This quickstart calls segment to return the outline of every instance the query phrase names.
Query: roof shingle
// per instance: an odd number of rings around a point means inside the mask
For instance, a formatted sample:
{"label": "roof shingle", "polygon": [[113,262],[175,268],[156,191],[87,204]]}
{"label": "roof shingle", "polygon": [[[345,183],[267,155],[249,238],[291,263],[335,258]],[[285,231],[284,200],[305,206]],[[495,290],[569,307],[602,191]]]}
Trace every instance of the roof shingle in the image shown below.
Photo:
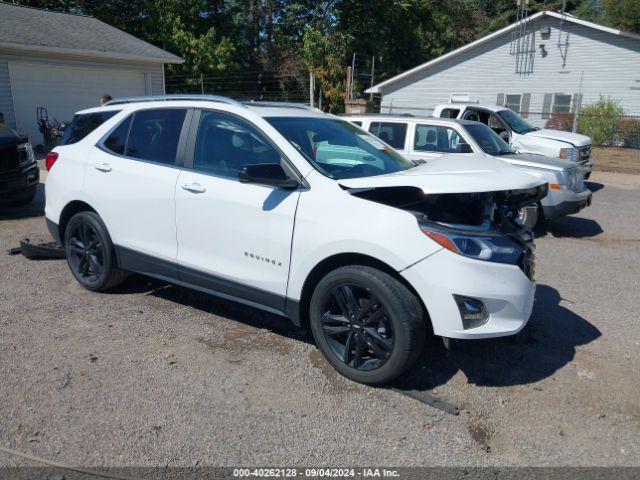
{"label": "roof shingle", "polygon": [[117,59],[152,61],[166,63],[182,63],[180,57],[174,55],[92,17],[87,16],[54,12],[19,6],[4,3],[0,3],[0,47],[64,52],[87,56],[95,55]]}

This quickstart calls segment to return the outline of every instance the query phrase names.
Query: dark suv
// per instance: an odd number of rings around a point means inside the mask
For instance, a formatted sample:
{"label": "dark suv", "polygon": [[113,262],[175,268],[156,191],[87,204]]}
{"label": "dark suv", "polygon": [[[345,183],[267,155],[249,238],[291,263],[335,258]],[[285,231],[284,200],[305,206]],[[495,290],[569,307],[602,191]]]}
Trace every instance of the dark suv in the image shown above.
{"label": "dark suv", "polygon": [[0,204],[28,204],[34,199],[39,181],[39,171],[31,144],[28,139],[7,127],[0,124]]}

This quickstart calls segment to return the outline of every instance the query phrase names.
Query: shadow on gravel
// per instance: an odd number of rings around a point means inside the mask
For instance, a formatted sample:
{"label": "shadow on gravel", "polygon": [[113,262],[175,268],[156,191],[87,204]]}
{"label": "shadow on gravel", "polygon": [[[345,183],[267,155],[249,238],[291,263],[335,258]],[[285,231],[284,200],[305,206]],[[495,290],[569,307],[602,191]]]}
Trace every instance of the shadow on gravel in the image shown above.
{"label": "shadow on gravel", "polygon": [[570,304],[570,300],[562,299],[556,289],[546,285],[538,285],[532,317],[524,330],[514,337],[457,342],[453,351],[446,351],[439,340],[435,338],[430,339],[420,360],[414,369],[398,380],[394,386],[403,389],[428,390],[446,383],[460,370],[465,375],[470,383],[482,386],[512,386],[534,383],[551,376],[574,358],[576,347],[590,343],[601,335],[598,329],[583,318],[560,304],[561,300]]}
{"label": "shadow on gravel", "polygon": [[38,184],[36,195],[34,201],[27,205],[20,206],[0,205],[0,220],[14,220],[40,216],[44,215],[45,198],[44,195],[44,184]]}
{"label": "shadow on gravel", "polygon": [[[415,367],[391,385],[402,390],[429,390],[446,383],[459,371],[463,372],[470,383],[483,386],[512,386],[534,383],[551,376],[574,359],[576,347],[587,344],[600,337],[601,332],[586,320],[570,310],[571,300],[561,298],[558,291],[548,285],[538,285],[533,312],[527,327],[514,337],[457,342],[453,351],[445,350],[440,338],[431,336],[428,340],[423,354]],[[232,320],[257,329],[266,329],[278,335],[313,344],[311,337],[306,330],[296,327],[289,321],[277,315],[270,314],[254,308],[139,275],[133,275],[120,287],[114,290],[114,294],[144,293]]]}
{"label": "shadow on gravel", "polygon": [[120,294],[144,293],[182,305],[191,307],[210,314],[226,318],[259,329],[266,329],[279,335],[310,343],[306,330],[295,326],[292,322],[280,316],[273,314],[235,302],[199,292],[195,290],[182,287],[141,275],[131,275],[121,286],[108,293]]}
{"label": "shadow on gravel", "polygon": [[579,217],[566,216],[555,220],[549,221],[542,221],[535,227],[534,232],[536,238],[540,238],[549,235],[553,237],[562,238],[568,237],[571,238],[585,238],[594,237],[604,232],[599,223],[593,220]]}

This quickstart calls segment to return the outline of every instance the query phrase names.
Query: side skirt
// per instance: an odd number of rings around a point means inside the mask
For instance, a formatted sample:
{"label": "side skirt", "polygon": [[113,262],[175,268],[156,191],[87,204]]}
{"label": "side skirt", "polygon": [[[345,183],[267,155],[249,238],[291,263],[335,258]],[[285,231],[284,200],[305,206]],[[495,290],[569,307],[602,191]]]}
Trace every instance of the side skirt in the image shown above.
{"label": "side skirt", "polygon": [[242,304],[288,318],[297,326],[301,325],[299,313],[299,302],[293,299],[204,272],[185,267],[179,267],[177,264],[135,251],[125,247],[115,246],[119,265],[122,269],[146,275],[181,286]]}

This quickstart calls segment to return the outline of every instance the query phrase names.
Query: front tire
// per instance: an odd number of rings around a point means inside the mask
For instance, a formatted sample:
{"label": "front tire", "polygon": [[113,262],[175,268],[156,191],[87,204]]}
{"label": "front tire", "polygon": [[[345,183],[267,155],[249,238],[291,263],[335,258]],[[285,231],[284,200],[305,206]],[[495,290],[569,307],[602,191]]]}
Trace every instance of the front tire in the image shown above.
{"label": "front tire", "polygon": [[386,273],[368,266],[345,266],[330,272],[319,282],[313,294],[310,305],[310,326],[317,345],[323,355],[339,373],[352,380],[367,384],[386,384],[409,369],[421,353],[426,335],[426,327],[423,309],[415,295],[399,281]]}
{"label": "front tire", "polygon": [[107,230],[99,215],[90,211],[84,211],[74,215],[67,224],[64,237],[64,247],[68,264],[73,275],[79,283],[89,290],[99,292],[106,291],[120,284],[126,276],[125,272],[118,268],[114,247]]}

